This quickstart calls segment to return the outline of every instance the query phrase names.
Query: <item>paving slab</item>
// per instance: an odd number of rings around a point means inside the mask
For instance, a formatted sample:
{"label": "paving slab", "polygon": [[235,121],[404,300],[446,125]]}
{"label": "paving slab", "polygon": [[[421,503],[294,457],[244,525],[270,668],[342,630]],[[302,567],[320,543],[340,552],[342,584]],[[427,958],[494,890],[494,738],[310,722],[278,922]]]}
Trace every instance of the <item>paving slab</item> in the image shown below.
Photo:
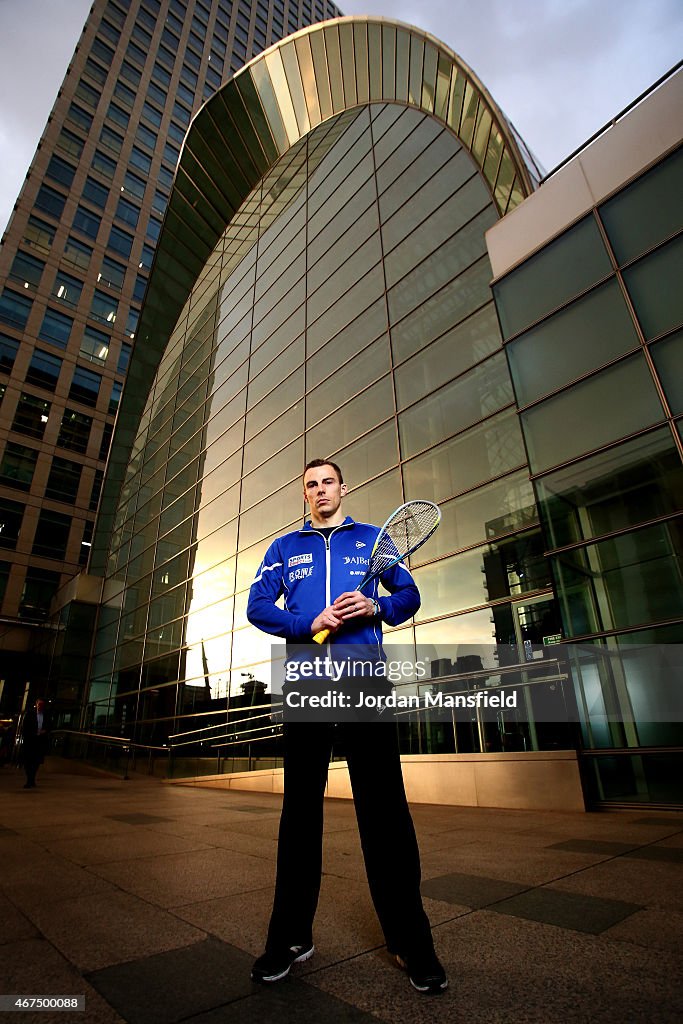
{"label": "paving slab", "polygon": [[507,917],[488,911],[479,911],[435,928],[436,947],[449,975],[449,989],[440,997],[416,999],[405,979],[384,954],[374,952],[306,977],[307,983],[320,986],[325,992],[352,1000],[356,1006],[384,1021],[423,1024],[574,1024],[674,1023],[680,1021],[683,998],[681,983],[682,957],[640,948],[531,921]]}
{"label": "paving slab", "polygon": [[643,908],[636,904],[577,893],[565,892],[548,887],[531,889],[496,904],[489,908],[499,913],[554,925],[559,927],[597,935]]}
{"label": "paving slab", "polygon": [[445,875],[434,877],[423,881],[421,888],[423,895],[453,904],[479,909],[525,891],[525,887],[513,882],[479,875],[474,875],[458,872],[452,872]]}
{"label": "paving slab", "polygon": [[[0,773],[0,968],[20,994],[86,994],[88,1013],[51,1015],[60,1024],[224,1024],[419,1024],[625,1024],[668,1024],[683,1017],[683,895],[680,884],[683,815],[643,812],[577,814],[416,805],[412,809],[422,853],[424,903],[451,983],[446,993],[429,999],[416,993],[387,953],[369,895],[352,802],[337,799],[325,801],[324,873],[315,928],[316,956],[294,968],[288,981],[272,988],[252,985],[248,971],[264,944],[273,893],[281,796],[164,785],[159,779],[132,775],[130,782],[66,770],[52,759],[41,773],[39,790],[24,792],[21,772]],[[40,1024],[52,1017],[42,1013],[28,1020]]]}
{"label": "paving slab", "polygon": [[142,859],[132,859],[93,865],[88,869],[94,874],[120,888],[163,908],[177,907],[237,892],[249,891],[274,882],[274,865],[259,858],[225,849],[208,848],[181,854],[168,854],[160,857],[148,856]]}
{"label": "paving slab", "polygon": [[82,896],[57,904],[49,904],[33,908],[29,917],[43,936],[83,973],[93,971],[126,961],[188,945],[206,939],[205,931],[194,927],[173,915],[127,893],[116,890],[104,896],[98,895]]}
{"label": "paving slab", "polygon": [[207,938],[201,942],[92,973],[87,976],[89,982],[129,1024],[171,1024],[252,994],[254,984],[248,979],[252,958],[244,952],[212,938]]}

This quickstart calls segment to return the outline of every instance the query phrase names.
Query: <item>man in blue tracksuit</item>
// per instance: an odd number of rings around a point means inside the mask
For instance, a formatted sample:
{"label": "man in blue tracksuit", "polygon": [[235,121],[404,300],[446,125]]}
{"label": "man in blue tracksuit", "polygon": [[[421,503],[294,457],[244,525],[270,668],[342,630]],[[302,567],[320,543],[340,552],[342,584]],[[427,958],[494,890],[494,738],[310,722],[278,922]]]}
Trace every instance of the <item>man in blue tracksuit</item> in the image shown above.
{"label": "man in blue tracksuit", "polygon": [[[369,887],[389,950],[408,972],[413,986],[424,993],[440,993],[448,982],[434,951],[430,927],[421,902],[419,848],[404,791],[395,723],[379,717],[375,721],[311,722],[285,721],[283,728],[284,760],[284,797],[279,836],[276,888],[265,953],[253,964],[252,980],[271,983],[286,977],[293,963],[307,960],[313,953],[312,928],[321,882],[324,790],[333,743],[340,743],[347,760]],[[249,621],[270,634],[286,638],[288,645],[307,644],[320,630],[331,630],[331,644],[358,645],[382,658],[382,621],[395,626],[410,618],[420,606],[419,592],[408,570],[399,563],[380,578],[389,596],[378,596],[376,580],[363,594],[355,590],[363,576],[378,532],[377,527],[356,523],[342,512],[342,500],[347,491],[338,465],[318,458],[307,465],[304,474],[304,495],[312,516],[302,529],[279,538],[270,546],[252,584],[247,611]],[[275,605],[284,596],[284,608]]]}

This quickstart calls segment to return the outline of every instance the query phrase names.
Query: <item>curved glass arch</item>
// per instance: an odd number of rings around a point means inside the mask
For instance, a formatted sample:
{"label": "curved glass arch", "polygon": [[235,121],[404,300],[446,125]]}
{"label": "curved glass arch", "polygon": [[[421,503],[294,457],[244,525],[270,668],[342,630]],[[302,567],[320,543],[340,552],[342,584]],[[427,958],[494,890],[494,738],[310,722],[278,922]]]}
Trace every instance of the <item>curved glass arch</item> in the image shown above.
{"label": "curved glass arch", "polygon": [[391,102],[420,110],[446,125],[469,151],[501,216],[524,199],[537,184],[538,172],[527,163],[511,126],[472,70],[445,44],[417,28],[389,19],[349,17],[312,25],[274,45],[243,67],[196,113],[185,139],[154,260],[119,415],[91,555],[90,572],[103,573],[108,538],[135,434],[158,364],[181,313],[214,248],[255,186],[280,159],[323,122],[373,102]]}

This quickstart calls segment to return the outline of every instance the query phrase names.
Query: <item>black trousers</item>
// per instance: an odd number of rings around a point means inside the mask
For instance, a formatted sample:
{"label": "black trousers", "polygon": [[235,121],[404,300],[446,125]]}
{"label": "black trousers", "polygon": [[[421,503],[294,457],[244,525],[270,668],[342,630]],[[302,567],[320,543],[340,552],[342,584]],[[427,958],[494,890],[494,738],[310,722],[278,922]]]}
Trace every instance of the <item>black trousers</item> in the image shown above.
{"label": "black trousers", "polygon": [[312,927],[319,894],[322,865],[323,799],[332,747],[339,743],[347,760],[365,865],[372,899],[390,951],[405,953],[432,948],[431,929],[420,898],[420,864],[417,840],[404,789],[395,723],[390,722],[290,723],[284,725],[284,799],[280,824],[275,895],[267,942],[267,950],[312,943]]}

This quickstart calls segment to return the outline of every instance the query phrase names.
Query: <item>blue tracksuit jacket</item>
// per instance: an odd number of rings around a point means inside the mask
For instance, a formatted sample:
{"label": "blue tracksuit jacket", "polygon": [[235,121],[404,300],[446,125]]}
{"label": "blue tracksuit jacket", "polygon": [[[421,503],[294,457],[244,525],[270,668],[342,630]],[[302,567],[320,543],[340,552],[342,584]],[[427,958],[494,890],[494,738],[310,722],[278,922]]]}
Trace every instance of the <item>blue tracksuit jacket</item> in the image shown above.
{"label": "blue tracksuit jacket", "polygon": [[[278,538],[270,545],[252,583],[246,615],[252,624],[268,633],[285,638],[289,643],[311,643],[311,621],[341,593],[356,590],[365,573],[379,527],[356,522],[347,517],[327,538],[308,522],[300,529]],[[410,618],[420,606],[419,592],[408,569],[399,562],[379,578],[391,596],[377,596],[378,581],[374,579],[362,593],[379,601],[381,618],[361,617],[351,620],[329,638],[331,643],[381,645],[381,619],[392,625],[398,625]],[[284,609],[274,603],[284,594]]]}

